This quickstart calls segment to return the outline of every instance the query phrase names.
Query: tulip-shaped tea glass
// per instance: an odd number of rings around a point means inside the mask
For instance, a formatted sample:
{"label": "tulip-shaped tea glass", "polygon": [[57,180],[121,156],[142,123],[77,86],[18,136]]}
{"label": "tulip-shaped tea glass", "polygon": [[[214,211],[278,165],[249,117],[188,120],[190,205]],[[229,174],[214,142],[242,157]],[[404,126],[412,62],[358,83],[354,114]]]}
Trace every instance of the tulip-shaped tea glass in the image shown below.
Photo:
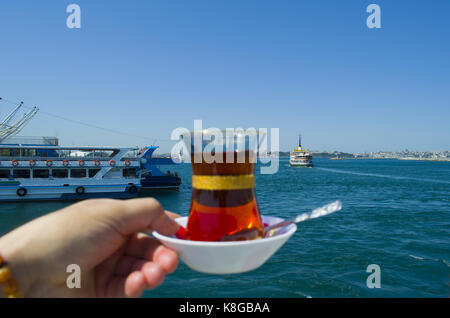
{"label": "tulip-shaped tea glass", "polygon": [[[230,236],[234,240],[248,240],[261,238],[263,231],[263,226],[259,212],[255,192],[255,178],[254,173],[258,147],[265,138],[264,134],[251,129],[243,130],[226,129],[228,130],[209,129],[193,132],[183,135],[184,142],[190,152],[193,172],[192,181],[192,199],[186,231],[187,239],[197,241],[219,241]],[[239,231],[239,236],[231,236]]]}

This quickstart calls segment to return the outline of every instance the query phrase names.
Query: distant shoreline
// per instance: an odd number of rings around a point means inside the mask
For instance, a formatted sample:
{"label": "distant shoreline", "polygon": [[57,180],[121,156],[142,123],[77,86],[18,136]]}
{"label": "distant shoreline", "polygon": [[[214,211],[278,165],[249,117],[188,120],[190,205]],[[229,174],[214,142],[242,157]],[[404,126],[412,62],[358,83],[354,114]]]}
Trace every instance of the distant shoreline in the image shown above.
{"label": "distant shoreline", "polygon": [[446,162],[450,162],[450,159],[443,159],[423,158],[328,158],[331,160],[393,160],[420,161],[431,161]]}

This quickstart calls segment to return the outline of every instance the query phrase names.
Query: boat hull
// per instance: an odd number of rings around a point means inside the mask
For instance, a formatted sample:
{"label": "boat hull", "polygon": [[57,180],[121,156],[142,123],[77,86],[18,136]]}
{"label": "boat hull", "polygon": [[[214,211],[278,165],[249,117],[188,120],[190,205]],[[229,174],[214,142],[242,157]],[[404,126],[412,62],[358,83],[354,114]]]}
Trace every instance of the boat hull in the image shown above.
{"label": "boat hull", "polygon": [[313,167],[313,164],[311,163],[304,163],[300,164],[296,163],[294,164],[290,164],[291,167]]}
{"label": "boat hull", "polygon": [[295,166],[308,167],[312,167],[313,165],[312,161],[296,161],[290,160],[290,166]]}
{"label": "boat hull", "polygon": [[[6,186],[0,184],[0,202],[14,202],[37,201],[74,201],[95,198],[111,198],[124,199],[137,197],[140,189],[136,186],[125,184],[93,185],[81,185],[59,186],[44,185],[32,186],[20,184],[22,185]],[[17,195],[20,188],[26,189],[26,194],[22,196]],[[83,187],[84,192],[80,194],[76,192],[78,187]]]}
{"label": "boat hull", "polygon": [[167,175],[163,176],[153,176],[141,179],[141,192],[149,191],[157,189],[178,189],[181,183],[181,178],[171,175]]}

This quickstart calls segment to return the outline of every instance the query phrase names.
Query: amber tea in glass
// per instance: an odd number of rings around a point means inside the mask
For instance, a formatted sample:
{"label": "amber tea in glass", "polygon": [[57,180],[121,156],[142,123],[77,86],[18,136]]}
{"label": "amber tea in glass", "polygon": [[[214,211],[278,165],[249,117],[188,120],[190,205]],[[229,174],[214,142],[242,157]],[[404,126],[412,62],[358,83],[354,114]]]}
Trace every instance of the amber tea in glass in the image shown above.
{"label": "amber tea in glass", "polygon": [[263,227],[256,200],[254,175],[255,163],[250,159],[256,154],[247,146],[241,152],[235,149],[230,152],[223,152],[213,153],[217,160],[209,164],[202,156],[200,163],[194,161],[194,154],[191,155],[193,173],[192,182],[192,199],[186,232],[188,240],[204,241],[247,240],[261,238]]}

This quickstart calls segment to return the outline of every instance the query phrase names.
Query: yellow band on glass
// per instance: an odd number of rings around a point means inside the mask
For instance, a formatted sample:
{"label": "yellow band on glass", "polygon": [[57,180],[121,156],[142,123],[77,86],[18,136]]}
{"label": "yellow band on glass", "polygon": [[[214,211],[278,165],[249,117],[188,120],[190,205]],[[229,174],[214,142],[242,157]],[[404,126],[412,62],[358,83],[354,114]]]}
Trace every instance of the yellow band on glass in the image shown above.
{"label": "yellow band on glass", "polygon": [[205,175],[192,175],[192,184],[193,188],[201,190],[230,190],[251,189],[255,187],[255,182],[253,173],[246,175],[229,175],[217,175],[213,176]]}

